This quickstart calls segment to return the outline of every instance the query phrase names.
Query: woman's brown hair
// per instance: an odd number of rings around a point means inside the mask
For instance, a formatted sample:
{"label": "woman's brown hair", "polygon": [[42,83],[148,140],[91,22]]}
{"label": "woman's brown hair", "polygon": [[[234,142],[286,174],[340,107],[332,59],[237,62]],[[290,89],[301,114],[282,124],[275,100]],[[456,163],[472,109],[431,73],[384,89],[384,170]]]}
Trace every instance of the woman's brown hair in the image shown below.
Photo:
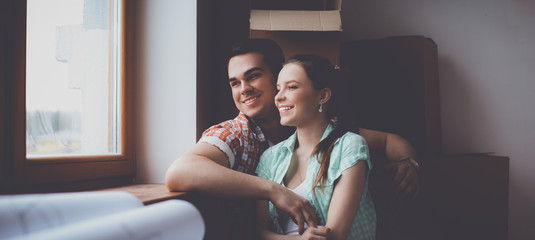
{"label": "woman's brown hair", "polygon": [[[348,80],[344,75],[340,69],[334,67],[329,60],[317,55],[296,55],[286,61],[284,65],[291,63],[295,63],[302,66],[315,89],[320,90],[327,88],[331,89],[331,96],[326,107],[328,119],[336,119],[335,128],[328,136],[317,144],[311,155],[316,155],[320,163],[320,167],[314,181],[313,186],[320,184],[322,192],[324,187],[324,183],[327,178],[327,170],[329,166],[331,153],[336,141],[347,132],[351,132],[358,133],[359,128],[356,120],[352,114],[348,114],[350,111],[348,103],[351,103],[351,94],[355,94],[356,89],[351,89]],[[315,190],[314,195],[316,196]]]}

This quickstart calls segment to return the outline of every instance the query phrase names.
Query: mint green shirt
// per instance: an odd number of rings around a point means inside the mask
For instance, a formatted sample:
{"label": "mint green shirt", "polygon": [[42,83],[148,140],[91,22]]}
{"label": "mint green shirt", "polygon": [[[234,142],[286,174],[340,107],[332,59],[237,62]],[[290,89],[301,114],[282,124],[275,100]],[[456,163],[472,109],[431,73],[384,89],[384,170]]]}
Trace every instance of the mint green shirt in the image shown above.
{"label": "mint green shirt", "polygon": [[[316,211],[321,221],[320,225],[325,225],[330,204],[336,180],[339,178],[344,170],[355,165],[359,160],[367,162],[368,169],[367,176],[372,168],[369,158],[368,148],[366,142],[360,135],[349,132],[340,137],[336,142],[331,153],[329,167],[327,171],[327,179],[322,193],[319,184],[313,188],[313,183],[316,175],[320,167],[320,159],[316,155],[311,158],[308,163],[306,175],[304,182],[306,191],[307,198]],[[267,149],[262,155],[258,166],[256,172],[258,176],[271,180],[279,184],[283,184],[283,179],[288,169],[292,157],[297,135],[295,132],[294,134],[284,141]],[[354,220],[349,234],[348,239],[375,239],[376,221],[375,209],[371,197],[368,192],[368,176],[367,178],[357,214]],[[284,234],[280,221],[280,214],[286,214],[274,207],[270,201],[269,206],[269,212],[279,234]],[[321,139],[325,139],[333,129],[332,124],[329,124]],[[314,197],[313,190],[316,190],[316,198]]]}

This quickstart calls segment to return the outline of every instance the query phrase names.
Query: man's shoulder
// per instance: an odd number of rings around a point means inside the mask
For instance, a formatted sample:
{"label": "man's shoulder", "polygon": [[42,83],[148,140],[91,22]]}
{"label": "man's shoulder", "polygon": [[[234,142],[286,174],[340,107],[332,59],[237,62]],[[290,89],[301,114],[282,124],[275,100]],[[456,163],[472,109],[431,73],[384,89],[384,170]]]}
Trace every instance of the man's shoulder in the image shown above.
{"label": "man's shoulder", "polygon": [[205,131],[205,133],[216,130],[225,130],[235,132],[240,132],[248,128],[249,128],[249,120],[243,115],[241,114],[239,115],[233,119],[227,120],[212,126]]}

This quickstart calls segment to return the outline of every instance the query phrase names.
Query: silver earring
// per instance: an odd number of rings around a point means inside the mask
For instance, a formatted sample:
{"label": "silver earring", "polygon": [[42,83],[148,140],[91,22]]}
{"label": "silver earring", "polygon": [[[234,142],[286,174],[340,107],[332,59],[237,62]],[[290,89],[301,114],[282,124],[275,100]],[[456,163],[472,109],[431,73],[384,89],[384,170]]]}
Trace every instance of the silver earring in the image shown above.
{"label": "silver earring", "polygon": [[320,104],[320,106],[318,110],[320,113],[323,111],[322,106],[322,104]]}

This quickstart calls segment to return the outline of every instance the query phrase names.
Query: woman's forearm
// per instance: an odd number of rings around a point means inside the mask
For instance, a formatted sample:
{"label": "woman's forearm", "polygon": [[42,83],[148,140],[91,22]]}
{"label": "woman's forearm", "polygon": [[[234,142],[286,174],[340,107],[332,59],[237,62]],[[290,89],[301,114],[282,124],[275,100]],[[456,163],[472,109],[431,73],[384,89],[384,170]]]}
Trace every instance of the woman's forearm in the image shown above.
{"label": "woman's forearm", "polygon": [[330,229],[330,240],[347,239],[348,235],[353,223],[358,210],[364,189],[366,178],[366,161],[358,161],[356,165],[347,169],[343,172],[336,185],[334,190],[328,212],[326,227]]}

